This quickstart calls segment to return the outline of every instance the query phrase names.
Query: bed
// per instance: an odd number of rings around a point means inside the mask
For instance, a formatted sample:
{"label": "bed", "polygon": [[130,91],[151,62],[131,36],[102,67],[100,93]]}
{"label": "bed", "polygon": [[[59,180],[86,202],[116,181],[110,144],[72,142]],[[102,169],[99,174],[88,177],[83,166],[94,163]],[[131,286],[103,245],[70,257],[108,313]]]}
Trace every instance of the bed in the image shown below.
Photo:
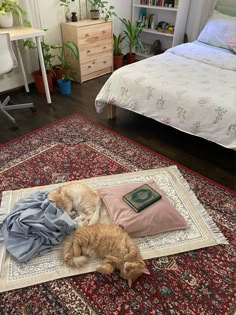
{"label": "bed", "polygon": [[236,150],[236,55],[235,40],[236,18],[214,11],[213,15],[206,25],[196,41],[180,45],[169,49],[164,53],[123,67],[113,72],[97,96],[95,102],[96,109],[99,114],[108,106],[108,116],[113,119],[116,106],[135,112],[190,134],[201,137],[230,149]]}

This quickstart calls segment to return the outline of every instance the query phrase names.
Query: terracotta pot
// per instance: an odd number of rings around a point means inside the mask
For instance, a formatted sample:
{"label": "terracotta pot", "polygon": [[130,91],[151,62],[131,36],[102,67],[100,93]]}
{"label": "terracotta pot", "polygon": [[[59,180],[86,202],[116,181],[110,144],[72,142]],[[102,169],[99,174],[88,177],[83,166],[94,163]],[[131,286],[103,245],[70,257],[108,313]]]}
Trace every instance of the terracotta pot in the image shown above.
{"label": "terracotta pot", "polygon": [[130,54],[129,52],[126,56],[127,56],[127,64],[130,64],[135,62],[135,60],[136,54],[134,53]]}
{"label": "terracotta pot", "polygon": [[[37,70],[32,73],[35,83],[36,87],[38,92],[42,94],[45,94],[45,90],[44,85],[43,78],[40,70]],[[53,91],[52,74],[51,72],[47,71],[46,70],[48,84],[49,86],[49,91],[51,92]]]}
{"label": "terracotta pot", "polygon": [[100,16],[99,11],[100,10],[90,10],[91,18],[92,19],[99,19],[99,14]]}
{"label": "terracotta pot", "polygon": [[115,70],[123,66],[123,60],[124,56],[122,55],[118,56],[113,56],[113,60],[114,68]]}

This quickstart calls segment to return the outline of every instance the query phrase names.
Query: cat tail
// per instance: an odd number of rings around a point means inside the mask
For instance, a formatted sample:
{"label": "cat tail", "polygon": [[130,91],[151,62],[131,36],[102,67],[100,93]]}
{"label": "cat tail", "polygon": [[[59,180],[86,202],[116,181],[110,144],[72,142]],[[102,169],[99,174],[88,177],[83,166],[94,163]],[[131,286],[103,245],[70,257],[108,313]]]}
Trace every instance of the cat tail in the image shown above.
{"label": "cat tail", "polygon": [[86,256],[81,256],[77,257],[73,257],[67,261],[67,264],[71,266],[71,267],[75,267],[79,268],[83,266],[88,263],[89,258]]}
{"label": "cat tail", "polygon": [[69,266],[76,267],[80,267],[87,263],[88,261],[88,257],[84,256],[81,256],[81,248],[79,243],[78,240],[74,239],[74,235],[70,235],[64,242],[62,250],[63,258],[63,259]]}
{"label": "cat tail", "polygon": [[89,222],[89,226],[90,225],[98,223],[100,215],[100,210],[102,202],[100,197],[97,195],[98,200],[96,206],[95,210]]}

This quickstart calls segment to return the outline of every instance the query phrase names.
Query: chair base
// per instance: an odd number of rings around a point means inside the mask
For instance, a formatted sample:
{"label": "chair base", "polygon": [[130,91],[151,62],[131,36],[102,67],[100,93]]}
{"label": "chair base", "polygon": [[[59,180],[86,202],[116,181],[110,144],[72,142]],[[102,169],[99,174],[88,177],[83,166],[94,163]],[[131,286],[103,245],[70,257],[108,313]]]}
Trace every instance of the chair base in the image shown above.
{"label": "chair base", "polygon": [[10,120],[14,127],[16,127],[16,123],[15,119],[6,111],[17,109],[30,108],[32,108],[32,111],[35,111],[34,104],[32,103],[19,104],[13,105],[8,105],[10,102],[11,101],[10,96],[7,96],[4,101],[0,102],[0,112],[2,112],[5,116],[6,118]]}

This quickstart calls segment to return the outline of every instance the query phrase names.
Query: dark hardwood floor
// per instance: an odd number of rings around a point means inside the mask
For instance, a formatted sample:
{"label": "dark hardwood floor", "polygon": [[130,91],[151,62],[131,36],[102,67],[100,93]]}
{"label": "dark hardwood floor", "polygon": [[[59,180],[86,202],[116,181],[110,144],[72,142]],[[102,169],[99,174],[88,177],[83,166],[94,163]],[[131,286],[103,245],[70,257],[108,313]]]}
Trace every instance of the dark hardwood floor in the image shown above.
{"label": "dark hardwood floor", "polygon": [[[2,144],[27,133],[71,114],[77,112],[122,135],[195,171],[231,189],[236,190],[236,152],[225,148],[197,137],[191,136],[137,114],[121,109],[117,109],[117,117],[113,120],[107,120],[105,112],[100,115],[96,113],[94,102],[96,96],[109,76],[107,75],[96,79],[85,82],[81,85],[77,83],[72,83],[72,92],[71,96],[61,96],[56,89],[52,94],[52,104],[48,105],[44,95],[39,95],[33,85],[30,87],[31,91],[28,96],[22,88],[9,92],[14,102],[16,103],[33,101],[37,108],[37,112],[33,113],[28,109],[24,109],[11,112],[17,122],[19,129],[12,131],[10,122],[0,115],[0,143]],[[5,94],[1,94],[0,97],[4,98]]]}

